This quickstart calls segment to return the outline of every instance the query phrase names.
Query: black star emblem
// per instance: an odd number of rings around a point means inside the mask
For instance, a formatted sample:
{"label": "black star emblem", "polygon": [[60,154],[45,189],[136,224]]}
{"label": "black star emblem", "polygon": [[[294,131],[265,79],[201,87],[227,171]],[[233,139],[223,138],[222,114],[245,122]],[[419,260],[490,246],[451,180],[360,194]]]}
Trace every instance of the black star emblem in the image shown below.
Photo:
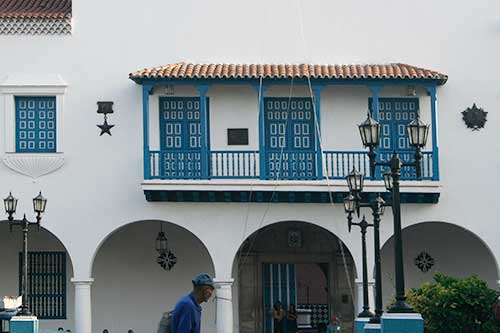
{"label": "black star emblem", "polygon": [[105,133],[109,134],[110,136],[112,135],[110,131],[115,125],[110,125],[107,123],[107,119],[105,119],[103,124],[101,125],[97,125],[97,127],[101,129],[101,131],[100,136],[101,136]]}

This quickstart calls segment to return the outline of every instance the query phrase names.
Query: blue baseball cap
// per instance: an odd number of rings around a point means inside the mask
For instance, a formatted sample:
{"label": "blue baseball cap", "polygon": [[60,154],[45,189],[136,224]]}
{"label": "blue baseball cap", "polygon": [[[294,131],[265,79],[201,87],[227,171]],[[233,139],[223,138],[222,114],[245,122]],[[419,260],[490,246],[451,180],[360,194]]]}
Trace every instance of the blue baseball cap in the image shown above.
{"label": "blue baseball cap", "polygon": [[213,288],[215,288],[214,282],[212,278],[209,274],[205,273],[199,273],[192,281],[193,285],[196,286],[209,286]]}

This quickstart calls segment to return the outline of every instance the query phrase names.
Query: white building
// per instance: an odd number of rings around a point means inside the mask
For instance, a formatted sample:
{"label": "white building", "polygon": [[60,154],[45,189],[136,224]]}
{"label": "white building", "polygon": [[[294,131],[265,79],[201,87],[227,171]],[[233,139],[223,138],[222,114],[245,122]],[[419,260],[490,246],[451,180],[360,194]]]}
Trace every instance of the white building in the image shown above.
{"label": "white building", "polygon": [[[432,128],[423,158],[423,180],[416,180],[413,172],[403,172],[402,207],[406,287],[411,288],[431,279],[435,271],[464,278],[474,273],[497,289],[499,248],[497,237],[496,185],[499,181],[499,140],[495,137],[500,99],[497,68],[500,4],[485,0],[471,2],[441,1],[271,1],[238,2],[226,0],[168,2],[39,0],[31,2],[0,0],[0,144],[3,162],[0,166],[0,194],[6,198],[10,190],[19,200],[16,216],[33,219],[31,200],[40,190],[49,200],[40,231],[30,230],[31,305],[46,330],[63,327],[77,333],[154,332],[162,312],[171,310],[179,297],[189,292],[193,275],[206,271],[217,279],[219,298],[203,306],[203,332],[272,332],[269,311],[274,301],[312,307],[316,324],[335,313],[348,325],[360,310],[361,244],[358,228],[349,233],[341,202],[347,191],[344,178],[354,164],[368,175],[366,150],[361,145],[357,125],[364,120],[369,106],[384,126],[381,157],[396,149],[407,159],[414,153],[407,145],[404,125],[418,113]],[[0,223],[1,278],[0,295],[19,294],[21,231]],[[388,208],[381,226],[384,303],[388,303],[394,292],[392,211]],[[162,229],[178,262],[169,271],[157,264],[155,239]],[[476,131],[467,128],[460,113],[474,104],[488,112],[486,126]],[[103,117],[96,102],[112,101],[114,113],[106,115],[113,136],[99,135]],[[428,270],[417,267],[414,260],[425,251],[435,262]],[[365,181],[367,194],[385,191],[381,179]],[[368,231],[369,276],[373,282],[373,233]],[[337,66],[327,64],[370,64]]]}

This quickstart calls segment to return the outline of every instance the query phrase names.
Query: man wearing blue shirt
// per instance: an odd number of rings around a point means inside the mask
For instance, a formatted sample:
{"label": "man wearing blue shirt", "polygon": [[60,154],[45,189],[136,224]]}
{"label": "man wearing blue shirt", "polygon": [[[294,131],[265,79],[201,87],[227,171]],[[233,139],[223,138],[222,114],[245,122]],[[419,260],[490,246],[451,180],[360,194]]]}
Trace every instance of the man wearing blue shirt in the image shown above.
{"label": "man wearing blue shirt", "polygon": [[214,291],[214,283],[212,278],[207,273],[201,273],[192,280],[193,286],[193,291],[179,300],[175,306],[172,317],[171,326],[171,333],[200,333],[201,321],[201,313],[202,309],[200,304],[209,300]]}

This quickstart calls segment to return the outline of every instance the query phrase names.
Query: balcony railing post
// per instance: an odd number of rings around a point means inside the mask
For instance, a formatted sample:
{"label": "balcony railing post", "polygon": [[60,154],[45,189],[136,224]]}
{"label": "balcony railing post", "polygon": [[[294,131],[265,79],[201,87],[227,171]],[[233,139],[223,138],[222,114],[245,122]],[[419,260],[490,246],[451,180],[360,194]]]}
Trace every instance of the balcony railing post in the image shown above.
{"label": "balcony railing post", "polygon": [[209,178],[209,158],[210,150],[208,146],[208,137],[209,133],[208,124],[208,118],[206,94],[209,87],[208,85],[196,85],[197,90],[199,91],[200,101],[200,114],[201,140],[200,144],[201,146],[200,159],[201,171],[200,169],[201,178],[205,179]]}
{"label": "balcony railing post", "polygon": [[143,98],[143,152],[144,174],[144,179],[151,179],[150,157],[149,136],[149,95],[152,94],[154,86],[150,84],[143,84],[143,92],[142,90]]}
{"label": "balcony railing post", "polygon": [[[383,87],[380,85],[371,85],[367,87],[371,90],[372,96],[372,105],[370,109],[371,109],[372,117],[377,121],[379,121],[379,99],[380,93]],[[370,179],[374,180],[378,180],[382,178],[381,177],[380,169],[377,169],[374,175],[370,174]]]}
{"label": "balcony railing post", "polygon": [[437,135],[437,128],[438,124],[437,115],[437,108],[436,85],[426,87],[429,96],[430,96],[431,110],[431,114],[432,146],[432,180],[438,181],[440,179],[439,172],[439,151]]}
{"label": "balcony railing post", "polygon": [[259,179],[267,179],[266,157],[265,134],[265,121],[264,108],[265,110],[264,99],[265,93],[268,87],[262,84],[262,80],[258,83],[253,85],[254,89],[256,89],[258,96],[258,103],[259,113],[258,117],[259,137]]}
{"label": "balcony railing post", "polygon": [[317,179],[323,179],[323,157],[321,145],[321,106],[320,108],[321,101],[321,92],[324,86],[313,86],[314,100],[314,106],[315,116],[314,129],[316,141],[315,145],[316,145]]}

